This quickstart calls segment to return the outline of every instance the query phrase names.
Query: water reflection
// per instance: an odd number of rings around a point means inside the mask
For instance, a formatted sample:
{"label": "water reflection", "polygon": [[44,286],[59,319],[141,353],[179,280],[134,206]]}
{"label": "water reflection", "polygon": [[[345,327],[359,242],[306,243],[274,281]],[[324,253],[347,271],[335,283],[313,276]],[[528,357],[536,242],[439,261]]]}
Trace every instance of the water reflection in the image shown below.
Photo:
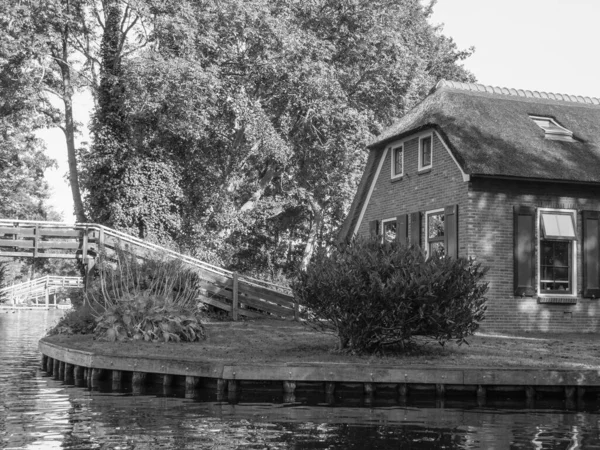
{"label": "water reflection", "polygon": [[404,406],[374,399],[371,406],[363,399],[344,401],[337,399],[333,407],[319,397],[298,396],[295,403],[279,403],[284,399],[276,392],[271,403],[259,403],[256,395],[244,391],[234,402],[216,398],[216,392],[199,390],[195,399],[186,399],[184,389],[173,387],[164,392],[162,386],[148,389],[147,395],[135,395],[129,390],[113,391],[111,380],[101,384],[93,391],[63,384],[40,371],[37,340],[60,315],[58,311],[23,311],[14,314],[0,313],[0,448],[49,449],[53,448],[82,449],[92,448],[121,449],[159,448],[176,449],[382,449],[386,448],[417,449],[585,449],[600,448],[597,404],[591,404],[585,412],[544,409],[537,410],[485,408],[457,400],[447,402],[445,408],[435,408],[435,402],[425,401]]}

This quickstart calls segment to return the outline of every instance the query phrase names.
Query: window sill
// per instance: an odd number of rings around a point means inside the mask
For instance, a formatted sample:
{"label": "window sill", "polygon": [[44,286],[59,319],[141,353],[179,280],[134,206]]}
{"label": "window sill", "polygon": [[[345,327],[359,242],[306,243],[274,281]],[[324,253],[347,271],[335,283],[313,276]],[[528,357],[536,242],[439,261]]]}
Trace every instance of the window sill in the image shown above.
{"label": "window sill", "polygon": [[431,172],[432,168],[431,166],[421,169],[419,169],[417,173],[419,175]]}
{"label": "window sill", "polygon": [[400,176],[398,176],[391,178],[391,182],[393,183],[397,182],[402,181],[402,180],[404,176],[402,175]]}
{"label": "window sill", "polygon": [[577,304],[578,300],[578,297],[548,297],[538,296],[538,303],[541,304]]}

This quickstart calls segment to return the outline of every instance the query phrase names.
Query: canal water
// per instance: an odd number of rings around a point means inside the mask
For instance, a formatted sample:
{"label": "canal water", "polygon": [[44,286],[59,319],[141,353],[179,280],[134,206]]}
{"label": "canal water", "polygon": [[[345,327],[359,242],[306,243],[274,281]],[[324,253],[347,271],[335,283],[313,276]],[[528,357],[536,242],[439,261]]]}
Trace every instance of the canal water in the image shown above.
{"label": "canal water", "polygon": [[482,407],[471,401],[450,400],[444,405],[425,399],[402,406],[394,400],[367,402],[360,398],[327,404],[312,400],[285,403],[277,396],[266,400],[255,395],[244,395],[235,401],[217,401],[213,392],[208,392],[187,400],[182,392],[149,391],[144,395],[135,395],[125,390],[114,392],[109,385],[96,390],[64,385],[41,371],[37,340],[60,318],[61,311],[30,311],[8,312],[0,310],[0,448],[15,449],[384,449],[600,449],[600,409],[596,401],[568,411],[561,400],[538,402],[535,409],[526,409],[523,402],[498,402]]}

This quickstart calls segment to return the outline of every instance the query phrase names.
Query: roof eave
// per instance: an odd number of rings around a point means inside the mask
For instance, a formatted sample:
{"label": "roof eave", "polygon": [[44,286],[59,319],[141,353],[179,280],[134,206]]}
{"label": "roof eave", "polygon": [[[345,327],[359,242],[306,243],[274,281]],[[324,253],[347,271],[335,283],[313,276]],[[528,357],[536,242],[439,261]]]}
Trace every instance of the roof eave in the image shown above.
{"label": "roof eave", "polygon": [[471,179],[491,179],[510,180],[515,181],[538,182],[550,183],[571,184],[579,185],[596,186],[600,186],[600,181],[592,181],[570,180],[550,178],[534,177],[523,177],[510,175],[492,174],[483,174],[471,173],[470,175]]}

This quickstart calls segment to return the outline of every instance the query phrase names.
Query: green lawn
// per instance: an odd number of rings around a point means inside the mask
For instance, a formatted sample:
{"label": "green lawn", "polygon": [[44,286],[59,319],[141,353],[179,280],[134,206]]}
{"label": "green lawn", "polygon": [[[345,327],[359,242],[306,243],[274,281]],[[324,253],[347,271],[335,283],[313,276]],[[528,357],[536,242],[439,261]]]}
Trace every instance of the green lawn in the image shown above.
{"label": "green lawn", "polygon": [[315,332],[301,324],[289,321],[267,320],[238,322],[215,322],[206,324],[208,338],[204,341],[193,343],[153,343],[133,341],[115,343],[93,340],[91,336],[54,336],[46,339],[52,342],[64,342],[74,348],[117,355],[173,357],[177,359],[204,360],[241,363],[308,362],[342,362],[422,366],[497,367],[523,367],[565,369],[600,369],[600,352],[597,345],[598,334],[523,334],[519,336],[481,334],[471,337],[469,345],[447,344],[444,348],[433,342],[423,343],[419,351],[406,355],[389,354],[385,355],[354,355],[338,351],[335,336]]}

